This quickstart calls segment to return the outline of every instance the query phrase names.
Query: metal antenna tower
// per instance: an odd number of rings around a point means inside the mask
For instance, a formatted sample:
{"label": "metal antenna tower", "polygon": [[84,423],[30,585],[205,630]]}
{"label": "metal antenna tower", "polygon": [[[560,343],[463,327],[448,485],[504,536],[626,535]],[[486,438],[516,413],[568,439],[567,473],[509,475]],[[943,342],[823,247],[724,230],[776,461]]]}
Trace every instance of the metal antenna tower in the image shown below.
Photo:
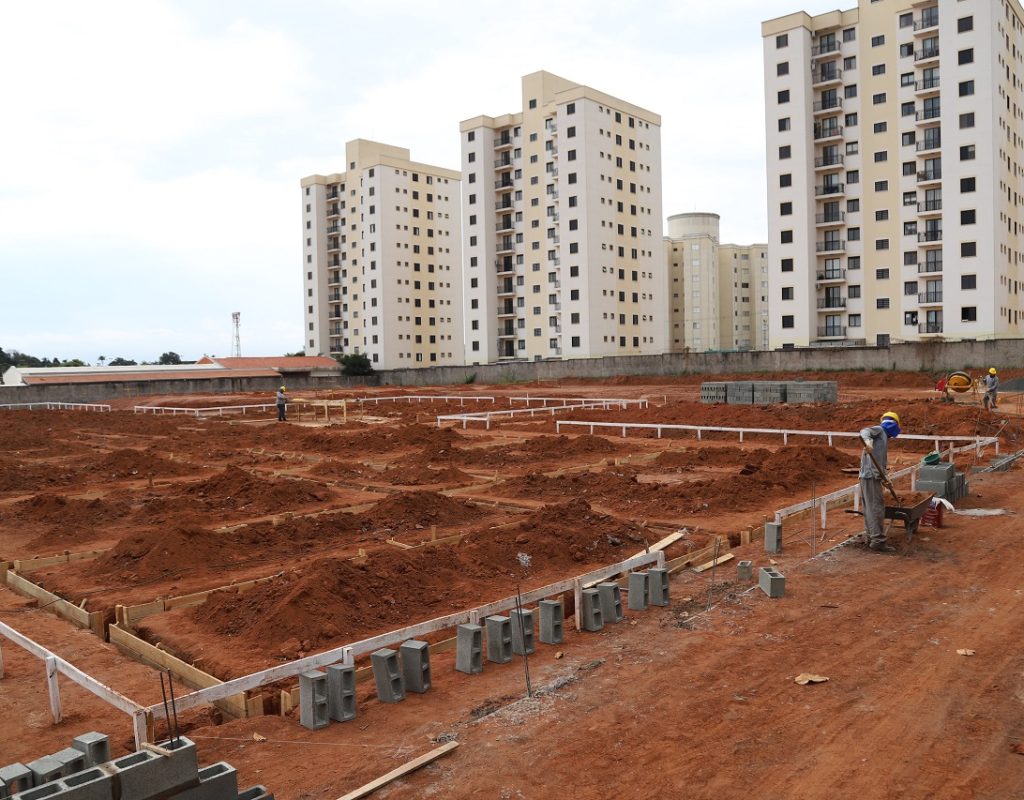
{"label": "metal antenna tower", "polygon": [[233,328],[233,341],[231,353],[233,357],[241,357],[240,334],[240,312],[232,312]]}

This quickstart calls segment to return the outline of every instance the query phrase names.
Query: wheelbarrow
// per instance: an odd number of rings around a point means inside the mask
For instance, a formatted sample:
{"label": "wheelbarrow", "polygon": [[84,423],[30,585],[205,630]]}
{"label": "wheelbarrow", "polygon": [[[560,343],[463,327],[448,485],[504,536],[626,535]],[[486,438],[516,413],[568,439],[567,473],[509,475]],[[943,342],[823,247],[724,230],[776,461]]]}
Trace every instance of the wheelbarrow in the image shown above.
{"label": "wheelbarrow", "polygon": [[[932,493],[921,493],[913,497],[910,504],[885,505],[884,519],[903,521],[905,532],[905,541],[909,544],[919,527],[922,519],[927,511],[934,496]],[[847,513],[863,516],[863,511],[847,510]]]}

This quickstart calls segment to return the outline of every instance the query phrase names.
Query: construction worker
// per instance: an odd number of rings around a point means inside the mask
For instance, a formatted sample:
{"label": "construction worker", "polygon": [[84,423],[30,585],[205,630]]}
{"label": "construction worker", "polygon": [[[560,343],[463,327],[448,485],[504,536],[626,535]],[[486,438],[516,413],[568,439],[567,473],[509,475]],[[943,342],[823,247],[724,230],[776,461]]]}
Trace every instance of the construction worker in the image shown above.
{"label": "construction worker", "polygon": [[286,414],[287,397],[286,396],[286,388],[282,384],[276,394],[276,402],[278,414],[278,421],[287,421]]}
{"label": "construction worker", "polygon": [[983,400],[984,406],[989,409],[994,410],[997,408],[997,398],[999,382],[997,371],[993,366],[988,372],[984,379],[985,392]]}
{"label": "construction worker", "polygon": [[859,432],[864,445],[859,474],[859,485],[863,502],[866,533],[870,549],[877,552],[895,552],[895,548],[888,544],[884,528],[885,508],[883,485],[886,480],[888,440],[897,437],[900,433],[899,416],[894,412],[888,411],[881,416],[880,425],[864,428]]}

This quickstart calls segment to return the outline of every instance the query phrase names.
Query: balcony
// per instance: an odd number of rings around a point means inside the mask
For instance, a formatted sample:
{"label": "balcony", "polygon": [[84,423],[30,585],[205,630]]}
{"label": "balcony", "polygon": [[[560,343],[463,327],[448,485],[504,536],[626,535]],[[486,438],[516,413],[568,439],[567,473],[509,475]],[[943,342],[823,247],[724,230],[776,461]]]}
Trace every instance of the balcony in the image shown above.
{"label": "balcony", "polygon": [[340,250],[340,242],[337,240],[329,240],[327,247],[328,252]]}
{"label": "balcony", "polygon": [[939,46],[933,46],[916,51],[914,55],[915,64],[935,60],[939,58]]}
{"label": "balcony", "polygon": [[839,282],[846,280],[846,269],[833,269],[831,270],[819,270],[816,274],[816,280],[818,283]]}
{"label": "balcony", "polygon": [[826,100],[817,101],[813,103],[813,111],[814,115],[825,114],[832,112],[837,112],[842,109],[842,98],[836,97]]}
{"label": "balcony", "polygon": [[830,240],[828,241],[816,242],[816,250],[819,254],[826,253],[835,253],[845,251],[846,240]]}
{"label": "balcony", "polygon": [[939,23],[939,16],[937,12],[930,14],[924,14],[918,19],[914,20],[913,26],[914,36],[922,35],[926,32],[938,27]]}
{"label": "balcony", "polygon": [[336,190],[326,194],[325,196],[327,200],[337,199],[342,195]]}
{"label": "balcony", "polygon": [[844,166],[844,156],[841,154],[832,155],[819,157],[815,159],[815,169],[825,169]]}
{"label": "balcony", "polygon": [[816,58],[829,58],[839,56],[840,44],[838,41],[830,41],[812,47],[811,55]]}
{"label": "balcony", "polygon": [[943,333],[943,323],[941,322],[930,322],[920,323],[918,327],[921,334],[939,334]]}
{"label": "balcony", "polygon": [[328,294],[328,301],[337,303],[342,301],[342,296],[340,292],[336,291]]}
{"label": "balcony", "polygon": [[840,196],[845,194],[845,185],[841,183],[816,186],[815,189],[815,196]]}
{"label": "balcony", "polygon": [[[930,137],[916,143],[916,150],[918,153],[922,153],[933,150],[937,150],[941,148],[941,137]],[[941,130],[936,128],[928,130]]]}
{"label": "balcony", "polygon": [[498,335],[499,340],[512,338],[513,339],[516,337],[515,330],[507,330],[500,331]]}
{"label": "balcony", "polygon": [[828,64],[832,69],[823,68],[812,72],[812,85],[816,87],[826,85],[832,83],[837,83],[842,81],[842,70],[836,67],[833,61]]}
{"label": "balcony", "polygon": [[928,230],[918,233],[918,242],[923,243],[937,243],[942,241],[942,229],[935,229],[933,230]]}
{"label": "balcony", "polygon": [[503,284],[497,287],[497,297],[510,296],[515,296],[515,285],[510,281],[505,281]]}
{"label": "balcony", "polygon": [[515,249],[514,241],[510,238],[507,237],[499,242],[496,247],[498,255],[505,253],[513,253]]}
{"label": "balcony", "polygon": [[494,161],[494,167],[499,170],[513,168],[513,162],[510,153],[505,153],[502,157]]}
{"label": "balcony", "polygon": [[827,297],[817,299],[817,308],[822,311],[835,309],[840,310],[846,308],[846,298],[840,297]]}
{"label": "balcony", "polygon": [[829,225],[842,225],[845,221],[845,212],[841,211],[815,215],[815,219],[816,225],[820,226]]}
{"label": "balcony", "polygon": [[915,122],[919,125],[931,124],[939,121],[941,112],[940,107],[934,107],[932,108],[928,108],[915,112]]}
{"label": "balcony", "polygon": [[339,313],[335,313],[337,314],[331,314],[328,316],[328,320],[341,320],[343,316]]}
{"label": "balcony", "polygon": [[942,273],[943,269],[943,264],[942,259],[937,259],[939,260],[927,261],[924,263],[919,263],[918,268],[919,274],[933,274]]}
{"label": "balcony", "polygon": [[932,77],[921,80],[915,81],[915,94],[925,94],[939,91],[940,81],[940,77]]}
{"label": "balcony", "polygon": [[510,147],[514,144],[512,134],[507,132],[494,138],[494,148],[498,150]]}
{"label": "balcony", "polygon": [[813,133],[815,141],[823,141],[842,137],[843,133],[843,126],[837,125],[819,126],[815,125]]}
{"label": "balcony", "polygon": [[506,303],[504,306],[499,308],[497,312],[497,316],[502,317],[515,317],[515,309],[512,303]]}
{"label": "balcony", "polygon": [[919,304],[925,305],[930,304],[941,304],[943,301],[943,291],[933,291],[931,292],[919,293]]}
{"label": "balcony", "polygon": [[514,231],[514,220],[509,216],[506,220],[500,221],[496,223],[496,232],[500,233],[503,232]]}
{"label": "balcony", "polygon": [[328,286],[336,285],[340,285],[342,281],[341,276],[336,273],[333,274],[328,277]]}
{"label": "balcony", "polygon": [[817,328],[817,334],[818,338],[842,338],[846,336],[846,327],[842,326],[826,326]]}
{"label": "balcony", "polygon": [[328,217],[339,216],[341,215],[341,211],[338,207],[334,207],[328,209],[326,213]]}
{"label": "balcony", "polygon": [[942,210],[942,200],[940,199],[924,201],[917,204],[917,209],[919,214],[939,214]]}
{"label": "balcony", "polygon": [[917,172],[917,180],[919,184],[921,184],[941,181],[942,177],[942,173],[941,169],[928,169]]}
{"label": "balcony", "polygon": [[513,203],[510,195],[507,197],[497,201],[495,205],[495,210],[500,211],[506,209],[513,209]]}
{"label": "balcony", "polygon": [[514,266],[511,259],[499,259],[495,261],[496,272],[500,275],[514,272]]}
{"label": "balcony", "polygon": [[506,176],[503,178],[495,181],[494,186],[496,190],[501,190],[503,189],[510,190],[514,187],[514,183],[510,176]]}

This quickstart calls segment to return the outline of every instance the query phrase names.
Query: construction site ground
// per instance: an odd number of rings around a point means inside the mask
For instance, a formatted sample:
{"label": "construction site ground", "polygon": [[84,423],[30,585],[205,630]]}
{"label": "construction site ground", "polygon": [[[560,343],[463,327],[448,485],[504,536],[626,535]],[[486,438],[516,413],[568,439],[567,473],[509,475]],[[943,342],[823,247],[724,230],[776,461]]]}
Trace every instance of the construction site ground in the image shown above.
{"label": "construction site ground", "polygon": [[[264,412],[194,417],[130,413],[135,404],[196,408],[268,402],[264,396],[124,398],[112,413],[0,411],[0,559],[10,562],[68,552],[89,557],[24,572],[31,581],[113,624],[119,607],[141,607],[158,599],[206,592],[203,602],[141,617],[132,633],[222,681],[551,583],[630,557],[676,530],[686,531],[665,550],[669,561],[719,544],[735,558],[709,571],[673,574],[670,606],[633,613],[599,633],[577,633],[569,620],[563,646],[541,645],[528,663],[534,696],[527,698],[521,661],[468,676],[454,671],[454,652],[442,647],[432,658],[434,688],[394,706],[378,703],[372,681],[360,683],[358,720],[311,733],[298,724],[297,710],[280,715],[280,684],[266,688],[259,716],[234,720],[212,707],[182,714],[182,728],[198,743],[203,763],[227,759],[245,784],[264,783],[280,798],[335,798],[450,739],[461,743],[455,752],[377,793],[379,797],[586,797],[747,797],[753,790],[774,797],[1014,797],[1024,792],[1024,709],[1020,561],[1021,470],[971,475],[971,493],[959,507],[1006,510],[1005,516],[947,515],[944,529],[925,528],[907,545],[899,523],[892,531],[898,554],[881,555],[845,541],[862,529],[859,518],[833,509],[823,530],[815,515],[787,520],[782,554],[745,539],[780,509],[854,484],[858,440],[750,434],[634,431],[624,438],[619,428],[556,428],[557,419],[854,432],[894,407],[907,434],[1000,436],[1003,453],[1023,448],[1017,397],[993,415],[969,397],[947,405],[931,389],[935,376],[903,373],[831,373],[805,377],[840,381],[839,404],[815,406],[702,406],[696,377],[299,393],[286,425]],[[51,724],[43,663],[1,638],[5,676],[0,681],[0,765],[56,751],[86,729],[109,731],[116,754],[134,749],[129,718],[62,679],[63,723]],[[0,587],[0,620],[140,704],[160,701],[159,673],[5,587]],[[587,409],[437,427],[435,416],[522,407],[530,397],[647,399],[647,408]],[[756,589],[756,569],[771,564],[786,574],[786,597],[771,601]],[[897,440],[889,453],[894,469],[919,462],[931,443]],[[353,402],[355,397],[462,394],[468,400]],[[989,464],[991,448],[980,460],[971,452],[956,456],[961,470]],[[755,583],[737,582],[735,564],[753,560]],[[826,683],[798,686],[793,679],[804,671],[829,677]],[[210,591],[260,578],[244,591]]]}

